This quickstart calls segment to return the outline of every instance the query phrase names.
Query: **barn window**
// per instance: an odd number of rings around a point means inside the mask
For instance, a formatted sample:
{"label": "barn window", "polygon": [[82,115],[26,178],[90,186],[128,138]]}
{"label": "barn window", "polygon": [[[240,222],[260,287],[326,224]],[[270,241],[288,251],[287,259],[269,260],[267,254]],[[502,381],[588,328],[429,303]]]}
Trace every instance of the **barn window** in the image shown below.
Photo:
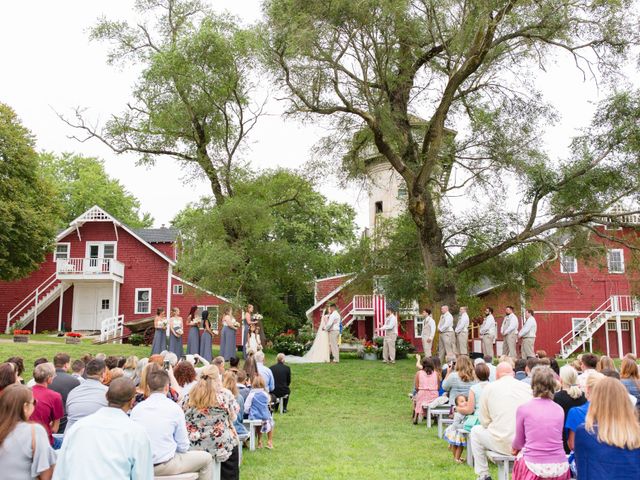
{"label": "barn window", "polygon": [[383,203],[382,201],[379,201],[375,202],[375,212],[376,214],[380,214],[383,213]]}
{"label": "barn window", "polygon": [[607,252],[608,269],[609,273],[624,273],[625,269],[624,260],[624,253],[622,249],[609,249]]}
{"label": "barn window", "polygon": [[560,261],[561,273],[577,273],[578,270],[577,265],[577,259],[573,256],[565,254],[560,254]]}
{"label": "barn window", "polygon": [[135,314],[149,314],[151,311],[151,288],[140,288],[135,290]]}
{"label": "barn window", "polygon": [[179,284],[175,284],[177,285],[173,285],[173,294],[180,295],[184,294],[183,293],[183,285]]}
{"label": "barn window", "polygon": [[406,186],[401,186],[398,188],[398,192],[397,195],[398,199],[402,200],[406,199],[408,195],[408,191]]}
{"label": "barn window", "polygon": [[58,243],[57,242],[56,247],[54,254],[54,261],[56,261],[60,259],[68,259],[70,256],[70,243]]}
{"label": "barn window", "polygon": [[115,257],[115,244],[111,243],[105,243],[103,247],[103,258],[114,259]]}
{"label": "barn window", "polygon": [[[607,324],[607,331],[617,331],[616,321],[608,321]],[[626,331],[628,332],[630,328],[630,325],[628,321],[621,321],[621,331]]]}
{"label": "barn window", "polygon": [[414,338],[420,338],[422,333],[423,325],[424,325],[425,317],[419,315],[415,315],[417,316],[414,316]]}

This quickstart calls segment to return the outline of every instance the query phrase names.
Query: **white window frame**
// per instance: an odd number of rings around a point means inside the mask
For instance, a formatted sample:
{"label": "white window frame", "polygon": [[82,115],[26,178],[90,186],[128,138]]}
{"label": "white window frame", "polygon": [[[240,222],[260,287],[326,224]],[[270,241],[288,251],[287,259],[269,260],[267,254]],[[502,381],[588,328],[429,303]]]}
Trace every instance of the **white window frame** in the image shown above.
{"label": "white window frame", "polygon": [[99,256],[96,258],[104,258],[104,245],[114,245],[114,254],[113,259],[117,261],[117,241],[94,241],[86,243],[85,252],[85,258],[90,258],[90,246],[98,246],[99,250]]}
{"label": "white window frame", "polygon": [[[624,250],[622,249],[607,249],[607,258],[608,272],[614,274],[621,274],[625,273]],[[619,252],[620,256],[621,264],[621,270],[612,270],[611,254],[614,252]]]}
{"label": "white window frame", "polygon": [[426,318],[420,315],[415,315],[414,318],[414,338],[420,338],[422,334],[422,330],[424,325],[425,319]]}
{"label": "white window frame", "polygon": [[[57,260],[63,260],[61,259],[68,260],[70,257],[70,242],[60,242],[56,243],[55,248],[53,254],[53,261],[55,264]],[[58,246],[66,246],[66,257],[59,257],[57,256],[58,254],[57,250]]]}
{"label": "white window frame", "polygon": [[[577,273],[578,271],[578,267],[577,258],[571,255],[570,255],[562,253],[560,255],[560,269],[561,273],[572,274]],[[569,259],[570,258],[574,259],[573,260],[573,271],[567,271],[565,268],[565,262],[564,264],[565,259]]]}
{"label": "white window frame", "polygon": [[[219,330],[219,321],[220,305],[198,305],[198,310],[199,308],[201,312],[205,310],[210,311],[209,320],[212,330]],[[212,314],[211,315],[211,310],[215,310],[215,318],[211,318]]]}
{"label": "white window frame", "polygon": [[[152,296],[152,288],[148,287],[142,288],[135,288],[134,305],[134,314],[151,314]],[[138,296],[139,292],[143,291],[148,291],[149,293],[148,307],[148,311],[140,311],[138,307],[139,307],[139,303]]]}
{"label": "white window frame", "polygon": [[576,334],[580,331],[581,328],[577,328],[575,327],[580,327],[582,323],[584,325],[586,322],[587,318],[583,317],[574,317],[571,319],[572,325],[572,331],[575,335]]}
{"label": "white window frame", "polygon": [[172,288],[172,294],[175,295],[183,295],[184,290],[182,284],[174,284]]}
{"label": "white window frame", "polygon": [[[607,330],[608,332],[613,331],[617,331],[617,327],[616,322],[614,319],[613,321],[609,320],[608,322],[607,320]],[[630,325],[629,321],[623,320],[621,322],[621,331],[624,332],[628,332],[630,329]]]}

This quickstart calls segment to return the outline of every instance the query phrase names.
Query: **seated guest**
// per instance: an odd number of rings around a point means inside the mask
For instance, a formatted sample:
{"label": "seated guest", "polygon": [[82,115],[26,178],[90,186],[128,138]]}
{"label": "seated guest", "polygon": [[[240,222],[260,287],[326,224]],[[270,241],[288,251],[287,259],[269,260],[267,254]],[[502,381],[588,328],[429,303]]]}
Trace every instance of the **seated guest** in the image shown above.
{"label": "seated guest", "polygon": [[435,371],[435,367],[431,358],[425,357],[422,361],[422,369],[417,372],[415,376],[414,383],[415,390],[413,423],[417,424],[422,421],[423,410],[423,406],[429,404],[438,397],[438,376]]}
{"label": "seated guest", "polygon": [[247,356],[244,361],[243,368],[247,376],[248,382],[252,382],[254,378],[257,373],[257,370],[255,358],[255,352],[251,351],[247,351]]}
{"label": "seated guest", "polygon": [[615,364],[611,358],[605,355],[604,355],[599,358],[598,363],[597,361],[596,371],[601,372],[604,370],[616,370]]}
{"label": "seated guest", "polygon": [[274,380],[275,387],[272,393],[277,398],[283,398],[283,412],[287,414],[287,409],[289,398],[291,392],[290,388],[291,380],[291,368],[285,364],[285,356],[283,353],[279,353],[276,358],[278,363],[270,367]]}
{"label": "seated guest", "polygon": [[111,370],[115,368],[118,368],[118,365],[120,357],[114,356],[109,356],[105,358],[105,365],[108,370]]}
{"label": "seated guest", "polygon": [[578,477],[585,480],[640,479],[640,427],[634,410],[627,398],[627,392],[620,382],[612,378],[603,378],[591,389],[590,404],[584,424],[577,427],[575,435],[575,453]]}
{"label": "seated guest", "polygon": [[107,407],[102,407],[96,412],[77,421],[72,430],[66,434],[54,473],[54,480],[83,480],[97,477],[97,471],[100,478],[119,480],[153,480],[153,467],[150,443],[144,428],[132,421],[127,414],[131,407],[135,393],[135,385],[131,379],[122,377],[112,380],[106,393]]}
{"label": "seated guest", "polygon": [[149,358],[141,358],[137,363],[134,376],[133,379],[136,386],[137,387],[139,386],[144,368],[148,365],[149,361]]}
{"label": "seated guest", "polygon": [[61,418],[64,416],[64,408],[61,394],[50,389],[49,387],[56,375],[55,368],[52,363],[45,363],[39,365],[34,369],[33,376],[36,383],[32,389],[35,401],[34,406],[34,410],[31,416],[32,420],[39,423],[44,426],[47,431],[50,443],[55,449],[60,448],[62,440],[56,439],[54,443],[53,433],[57,433],[59,428]]}
{"label": "seated guest", "polygon": [[85,380],[84,375],[85,368],[85,364],[81,359],[80,361],[79,359],[74,361],[71,365],[72,374],[71,375],[81,383]]}
{"label": "seated guest", "polygon": [[198,473],[200,480],[212,480],[212,456],[206,452],[198,451],[189,451],[189,441],[184,412],[176,403],[167,398],[170,380],[168,373],[162,369],[150,371],[147,377],[147,385],[150,391],[149,397],[144,401],[136,405],[131,412],[131,419],[139,424],[145,429],[150,440],[154,469],[154,475],[159,476],[177,475],[183,473]]}
{"label": "seated guest", "polygon": [[[585,404],[587,400],[584,394],[577,385],[577,372],[571,365],[565,365],[560,370],[560,376],[562,385],[562,389],[555,393],[554,397],[554,401],[562,407],[564,414],[564,422],[566,423],[567,416],[570,409]],[[567,454],[571,451],[567,443],[567,430],[563,427],[563,443],[564,449]]]}
{"label": "seated guest", "polygon": [[525,373],[526,371],[526,377],[520,380],[527,384],[531,385],[532,376],[533,370],[538,366],[543,364],[537,357],[531,357],[526,360]]}
{"label": "seated guest", "polygon": [[218,368],[220,376],[224,375],[225,367],[225,362],[224,357],[220,356],[218,356],[213,359],[212,364]]}
{"label": "seated guest", "polygon": [[266,387],[266,392],[272,393],[275,387],[275,383],[274,379],[273,374],[269,368],[264,365],[265,356],[263,351],[257,351],[254,356],[256,363],[257,373],[263,377]]}
{"label": "seated guest", "polygon": [[[142,373],[142,378],[140,383],[136,390],[134,405],[135,406],[149,397],[151,393],[148,383],[149,376],[152,372],[163,371],[165,370],[156,363],[148,363]],[[178,392],[179,387],[173,373],[168,373],[170,378],[170,382],[175,386],[170,386],[166,397],[177,403],[181,398]],[[172,370],[168,371],[172,372]]]}
{"label": "seated guest", "polygon": [[458,395],[464,395],[466,399],[468,397],[471,386],[477,383],[473,364],[468,356],[464,355],[459,355],[454,368],[449,368],[446,376],[443,382],[443,387],[445,391],[447,391],[450,402],[453,402]]}
{"label": "seated guest", "polygon": [[[40,357],[34,361],[33,368],[35,369],[39,365],[45,363],[49,362],[48,361],[45,357]],[[35,381],[32,377],[27,383],[27,387],[31,388],[35,385]]]}
{"label": "seated guest", "polygon": [[578,377],[578,384],[581,389],[585,391],[587,381],[589,377],[592,373],[597,373],[598,357],[591,353],[586,353],[581,355],[581,372]]}
{"label": "seated guest", "polygon": [[622,383],[626,388],[630,395],[636,398],[636,409],[640,410],[640,372],[638,366],[633,359],[629,357],[624,357],[621,363],[620,377]]}
{"label": "seated guest", "polygon": [[226,371],[223,377],[223,387],[229,391],[233,395],[238,406],[238,412],[236,419],[233,423],[234,428],[239,436],[247,435],[247,431],[243,423],[244,413],[244,398],[239,392],[237,376],[233,371]]}
{"label": "seated guest", "polygon": [[135,376],[136,369],[138,361],[139,361],[137,356],[132,355],[127,358],[122,368],[124,372],[125,377],[133,379]]}
{"label": "seated guest", "polygon": [[13,363],[15,365],[16,369],[17,380],[19,384],[24,384],[24,381],[22,377],[25,368],[24,365],[24,361],[22,357],[16,356],[14,356],[7,359],[7,362]]}
{"label": "seated guest", "polygon": [[14,384],[7,387],[0,398],[0,471],[2,480],[22,480],[38,478],[42,480],[50,480],[55,462],[56,456],[50,445],[46,430],[41,424],[28,422],[34,410],[35,400],[32,391],[26,386],[19,384]]}
{"label": "seated guest", "polygon": [[559,384],[561,383],[560,374],[560,367],[558,361],[554,358],[549,358],[549,365],[555,375],[554,376],[556,380]]}
{"label": "seated guest", "polygon": [[178,363],[173,371],[173,374],[178,384],[181,388],[181,395],[183,398],[188,394],[191,389],[197,382],[196,375],[196,371],[194,367],[190,362],[186,361],[180,361]]}
{"label": "seated guest", "polygon": [[474,384],[470,389],[468,400],[464,406],[458,406],[457,411],[465,415],[470,415],[474,414],[478,417],[481,396],[484,389],[489,383],[488,381],[490,373],[489,369],[486,363],[482,362],[475,366],[475,373],[478,383]]}
{"label": "seated guest", "polygon": [[531,384],[534,398],[519,407],[516,412],[516,427],[515,434],[512,444],[512,454],[517,456],[513,470],[513,480],[528,480],[538,477],[553,480],[568,480],[572,477],[562,443],[562,433],[564,425],[564,413],[562,409],[553,399],[556,383],[553,371],[549,367],[539,366],[534,369]]}
{"label": "seated guest", "polygon": [[238,358],[234,356],[229,359],[229,362],[230,366],[229,370],[235,372],[233,373],[237,373],[239,370],[238,365],[239,367],[239,360]]}
{"label": "seated guest", "polygon": [[[192,450],[203,450],[211,455],[215,461],[220,462],[220,478],[226,480],[239,480],[239,441],[233,427],[239,412],[239,407],[231,392],[221,387],[219,370],[213,365],[204,368],[200,379],[185,399],[183,407]],[[215,432],[214,436],[210,432]]]}
{"label": "seated guest", "polygon": [[548,355],[546,351],[544,350],[538,350],[535,352],[535,356],[540,359],[544,358],[548,358]]}
{"label": "seated guest", "polygon": [[268,450],[273,448],[273,437],[274,421],[270,411],[269,412],[270,397],[266,389],[266,385],[264,379],[261,375],[256,375],[252,383],[252,388],[248,396],[244,406],[244,412],[250,420],[262,420],[261,427],[256,427],[258,438],[258,448],[262,448],[262,434],[266,432],[268,440],[267,445]]}
{"label": "seated guest", "polygon": [[479,416],[481,424],[473,427],[470,434],[470,440],[474,461],[474,470],[479,480],[490,478],[486,451],[490,450],[507,455],[511,455],[513,439],[515,435],[515,414],[519,406],[529,401],[532,397],[530,386],[514,378],[513,368],[510,363],[503,362],[498,365],[496,372],[497,380],[484,387],[481,398]]}
{"label": "seated guest", "polygon": [[515,374],[514,378],[517,380],[523,380],[528,377],[527,376],[526,368],[527,360],[523,359],[517,359],[515,362],[515,368],[514,366]]}
{"label": "seated guest", "polygon": [[[446,375],[446,366],[444,369],[438,355],[430,357],[434,365],[434,371],[436,372],[438,379],[438,396],[442,396],[446,393],[442,386],[443,379]],[[421,361],[419,367],[422,368]]]}
{"label": "seated guest", "polygon": [[493,359],[490,355],[486,355],[484,358],[485,363],[486,363],[489,368],[490,373],[489,378],[489,382],[492,382],[496,380],[496,368],[493,364]]}
{"label": "seated guest", "polygon": [[4,363],[0,364],[0,396],[4,389],[11,385],[19,383],[18,377],[16,373],[16,368],[14,364],[9,362]]}
{"label": "seated guest", "polygon": [[250,387],[247,384],[247,378],[246,374],[243,370],[239,370],[237,374],[237,386],[239,393],[245,401],[250,391]]}
{"label": "seated guest", "polygon": [[103,360],[94,359],[87,364],[85,370],[86,378],[84,382],[69,393],[66,404],[67,420],[67,432],[75,422],[85,417],[94,413],[103,407],[107,406],[106,394],[107,388],[102,382],[104,378],[106,368]]}
{"label": "seated guest", "polygon": [[58,433],[64,434],[67,421],[66,414],[66,403],[69,392],[80,384],[79,380],[78,380],[68,373],[67,373],[70,367],[70,358],[68,354],[64,353],[59,353],[54,356],[53,362],[56,373],[55,377],[48,388],[57,392],[62,396],[63,407],[65,408],[65,413],[60,422]]}
{"label": "seated guest", "polygon": [[585,393],[586,401],[583,405],[571,408],[568,413],[565,423],[565,428],[567,431],[567,445],[570,450],[574,450],[574,443],[575,433],[578,427],[585,422],[590,403],[590,393],[595,386],[604,376],[600,373],[594,371],[589,377],[585,386]]}
{"label": "seated guest", "polygon": [[[621,379],[619,372],[616,370],[609,369],[605,369],[600,372],[601,373],[607,377],[613,378],[620,381]],[[634,395],[628,394],[628,397],[633,407],[635,408],[637,403],[637,399]]]}

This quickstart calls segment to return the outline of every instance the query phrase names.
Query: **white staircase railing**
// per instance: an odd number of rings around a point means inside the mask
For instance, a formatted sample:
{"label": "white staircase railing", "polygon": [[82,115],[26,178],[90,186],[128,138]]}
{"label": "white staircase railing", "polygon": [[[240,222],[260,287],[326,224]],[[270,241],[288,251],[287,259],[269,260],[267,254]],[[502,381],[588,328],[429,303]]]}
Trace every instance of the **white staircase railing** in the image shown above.
{"label": "white staircase railing", "polygon": [[355,316],[354,316],[352,311],[354,306],[355,298],[354,296],[354,300],[347,305],[341,312],[340,310],[340,316],[343,322],[342,327],[343,331],[350,326],[353,321],[355,320]]}
{"label": "white staircase railing", "polygon": [[46,295],[56,288],[59,281],[55,273],[54,273],[44,281],[34,290],[15,306],[7,315],[7,321],[5,329],[5,333],[9,333],[12,323],[24,317],[33,311],[34,315],[34,319],[37,318],[38,308],[39,304]]}
{"label": "white staircase railing", "polygon": [[112,317],[105,319],[101,322],[100,339],[101,342],[107,342],[111,340],[115,343],[122,343],[122,338],[124,331],[124,315],[120,315],[118,316]]}
{"label": "white staircase railing", "polygon": [[607,323],[610,318],[617,315],[628,315],[632,314],[637,315],[640,311],[640,304],[637,298],[629,295],[618,295],[609,297],[606,301],[586,317],[579,327],[570,331],[558,340],[560,347],[560,355],[563,359],[567,358],[580,347],[587,343],[600,328]]}

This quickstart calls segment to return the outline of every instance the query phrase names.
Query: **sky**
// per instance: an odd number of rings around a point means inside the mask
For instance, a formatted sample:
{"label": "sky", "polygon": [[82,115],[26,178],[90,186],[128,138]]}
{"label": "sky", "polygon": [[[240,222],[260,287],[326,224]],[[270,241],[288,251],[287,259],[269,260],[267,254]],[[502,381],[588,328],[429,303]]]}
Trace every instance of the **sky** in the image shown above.
{"label": "sky", "polygon": [[[205,182],[185,179],[178,165],[169,158],[161,158],[154,167],[136,166],[134,155],[116,155],[96,140],[81,143],[71,138],[75,132],[58,118],[56,112],[70,117],[76,107],[84,108],[86,117],[98,123],[121,111],[130,97],[131,87],[135,80],[135,71],[120,70],[106,64],[107,46],[89,40],[89,29],[102,14],[111,19],[132,19],[133,0],[69,0],[54,2],[47,0],[21,0],[0,3],[0,101],[11,106],[36,137],[38,149],[56,152],[75,152],[103,158],[108,175],[117,179],[141,201],[141,211],[152,213],[156,226],[167,223],[188,203],[210,194]],[[256,168],[300,167],[311,158],[313,146],[328,133],[315,123],[303,123],[281,117],[284,105],[275,98],[267,103],[267,116],[262,118],[250,137],[251,147],[247,157]],[[568,57],[562,57],[545,72],[540,72],[537,80],[545,96],[560,111],[561,123],[547,134],[548,147],[559,155],[564,154],[571,135],[586,124],[593,110],[593,102],[606,93],[596,87],[593,81],[585,81]],[[366,192],[356,187],[343,189],[329,182],[317,187],[331,199],[348,203],[356,209],[359,227],[365,227],[368,220]],[[260,0],[210,0],[217,11],[227,10],[249,25],[261,18]]]}

